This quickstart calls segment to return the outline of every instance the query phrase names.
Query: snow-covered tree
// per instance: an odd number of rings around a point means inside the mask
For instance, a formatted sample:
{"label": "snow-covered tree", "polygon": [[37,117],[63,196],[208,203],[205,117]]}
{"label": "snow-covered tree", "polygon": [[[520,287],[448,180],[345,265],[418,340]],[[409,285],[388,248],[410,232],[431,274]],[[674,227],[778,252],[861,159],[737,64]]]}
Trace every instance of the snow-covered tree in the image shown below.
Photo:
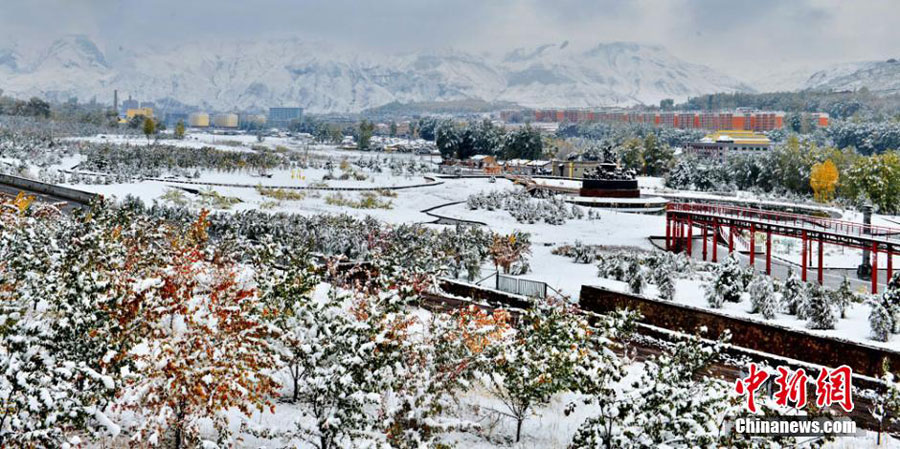
{"label": "snow-covered tree", "polygon": [[516,442],[520,440],[523,423],[535,408],[548,403],[553,396],[560,392],[572,389],[576,382],[576,371],[585,358],[593,351],[590,327],[585,319],[560,305],[548,305],[528,310],[520,318],[523,324],[515,333],[491,346],[487,349],[493,367],[479,376],[480,381],[503,405],[503,413],[516,421]]}
{"label": "snow-covered tree", "polygon": [[297,402],[303,359],[307,356],[303,346],[307,343],[300,337],[305,330],[301,327],[306,323],[299,321],[299,310],[304,302],[310,301],[318,279],[306,253],[293,251],[266,239],[257,246],[255,265],[259,267],[256,274],[260,300],[265,305],[267,320],[279,330],[275,340],[280,354],[280,363],[286,366],[292,389],[292,401]]}
{"label": "snow-covered tree", "polygon": [[201,215],[184,237],[173,239],[170,244],[171,260],[150,270],[143,279],[136,280],[133,287],[143,311],[138,329],[142,337],[141,350],[134,352],[135,370],[129,380],[120,406],[137,413],[140,418],[135,426],[134,441],[157,445],[163,443],[169,431],[175,448],[200,445],[199,422],[204,419],[211,419],[218,434],[217,443],[224,446],[231,438],[226,411],[235,409],[247,415],[271,405],[270,399],[280,385],[274,375],[279,365],[278,348],[273,344],[278,330],[263,318],[266,313],[254,284],[252,270],[209,255],[205,247],[207,239],[205,213]]}
{"label": "snow-covered tree", "polygon": [[782,296],[783,303],[787,313],[794,315],[801,319],[805,319],[807,315],[806,313],[808,306],[808,299],[807,290],[798,276],[789,268],[787,279],[784,284]]}
{"label": "snow-covered tree", "polygon": [[141,236],[145,230],[141,224],[122,225],[114,233],[110,223],[114,217],[100,209],[73,221],[52,207],[0,200],[0,296],[4,300],[0,320],[0,402],[4,405],[0,418],[0,447],[61,447],[78,444],[79,437],[89,437],[102,433],[115,436],[120,430],[107,416],[107,408],[121,387],[121,374],[129,365],[126,355],[134,342],[134,335],[129,332],[136,315],[125,281],[135,254],[148,249]]}
{"label": "snow-covered tree", "polygon": [[742,293],[744,289],[743,271],[738,261],[733,255],[729,255],[723,263],[716,266],[713,272],[713,279],[706,289],[706,298],[709,304],[715,308],[720,308],[724,302],[740,302]]}
{"label": "snow-covered tree", "polygon": [[881,300],[882,305],[889,313],[892,321],[891,332],[894,333],[900,333],[900,272],[896,272],[889,281],[885,291],[882,295]]}
{"label": "snow-covered tree", "polygon": [[350,298],[330,289],[325,300],[300,302],[295,310],[299,324],[296,337],[304,356],[299,359],[299,380],[295,394],[299,413],[293,429],[254,429],[254,433],[269,438],[279,438],[288,444],[310,444],[320,449],[349,446],[356,444],[374,444],[379,440],[376,422],[366,409],[379,406],[381,398],[375,392],[386,385],[375,359],[377,329],[367,304],[354,305]]}
{"label": "snow-covered tree", "polygon": [[889,367],[886,363],[884,367],[884,374],[879,378],[882,382],[882,387],[872,400],[873,404],[869,411],[871,415],[879,424],[878,435],[879,444],[881,439],[881,433],[887,429],[892,422],[896,422],[900,413],[900,386],[895,380],[894,374],[890,371]]}
{"label": "snow-covered tree", "polygon": [[837,320],[834,309],[826,291],[822,287],[815,284],[809,284],[809,298],[807,314],[808,326],[813,329],[833,329]]}
{"label": "snow-covered tree", "polygon": [[768,319],[773,319],[778,308],[779,301],[774,290],[774,286],[770,278],[766,276],[756,276],[751,283],[749,287],[749,292],[751,307],[751,313],[759,313]]}
{"label": "snow-covered tree", "polygon": [[639,258],[635,257],[630,262],[627,267],[626,274],[625,272],[630,292],[636,294],[642,294],[646,283],[644,276],[644,271]]}
{"label": "snow-covered tree", "polygon": [[849,279],[845,276],[837,290],[830,292],[831,301],[834,306],[840,313],[840,318],[846,318],[846,311],[854,301],[856,303],[856,294],[852,289]]}
{"label": "snow-covered tree", "polygon": [[495,235],[490,249],[490,253],[495,266],[502,268],[504,273],[509,273],[513,271],[516,266],[527,265],[527,259],[530,254],[530,235],[519,231],[513,233],[505,236],[501,235]]}
{"label": "snow-covered tree", "polygon": [[702,343],[699,338],[693,337],[676,344],[672,350],[647,361],[639,379],[629,385],[604,392],[594,403],[599,406],[599,412],[585,420],[576,433],[569,448],[596,448],[715,447],[724,442],[721,424],[724,416],[731,411],[732,387],[721,380],[700,375],[713,362],[719,358],[725,339],[711,346]]}
{"label": "snow-covered tree", "polygon": [[674,298],[675,294],[675,272],[668,266],[663,265],[654,269],[652,276],[653,276],[653,282],[657,285],[661,298],[671,302]]}
{"label": "snow-covered tree", "polygon": [[893,329],[893,318],[890,312],[885,308],[881,302],[877,301],[869,301],[870,309],[869,318],[868,316],[872,338],[877,341],[888,342]]}

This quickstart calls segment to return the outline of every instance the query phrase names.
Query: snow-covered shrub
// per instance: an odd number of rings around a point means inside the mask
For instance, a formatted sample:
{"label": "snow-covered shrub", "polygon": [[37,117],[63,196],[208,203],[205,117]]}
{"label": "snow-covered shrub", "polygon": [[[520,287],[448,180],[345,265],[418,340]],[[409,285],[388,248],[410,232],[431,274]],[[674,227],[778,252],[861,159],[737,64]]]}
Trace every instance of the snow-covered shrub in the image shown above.
{"label": "snow-covered shrub", "polygon": [[631,259],[630,263],[627,266],[626,273],[625,273],[630,292],[636,294],[642,294],[645,286],[644,270],[641,265],[641,260],[635,257]]}
{"label": "snow-covered shrub", "polygon": [[576,240],[570,251],[570,255],[575,263],[586,264],[593,263],[596,258],[596,254],[593,248],[584,244],[580,241]]}
{"label": "snow-covered shrub", "polygon": [[723,263],[716,266],[714,269],[712,282],[706,286],[706,298],[708,303],[714,308],[721,308],[724,302],[740,302],[742,294],[744,290],[744,283],[743,279],[744,271],[739,264],[738,260],[732,255],[729,255]]}
{"label": "snow-covered shrub", "polygon": [[827,292],[822,287],[815,284],[810,284],[807,315],[808,325],[811,329],[833,329],[837,320],[834,309]]}
{"label": "snow-covered shrub", "polygon": [[724,381],[701,374],[721,356],[725,338],[711,346],[705,344],[696,336],[677,343],[671,350],[647,361],[639,379],[627,385],[603,389],[598,393],[591,393],[582,402],[595,405],[598,410],[581,424],[569,446],[573,449],[604,448],[623,449],[661,447],[742,447],[736,440],[744,437],[723,431],[723,418],[737,412],[734,388]]}
{"label": "snow-covered shrub", "polygon": [[669,269],[659,268],[653,272],[653,283],[656,284],[660,293],[660,297],[668,301],[672,301],[675,296],[675,273]]}
{"label": "snow-covered shrub", "polygon": [[544,222],[553,225],[562,225],[569,219],[579,219],[584,217],[583,209],[575,205],[568,205],[560,195],[551,195],[538,192],[533,198],[525,190],[508,190],[500,192],[495,191],[478,193],[469,196],[466,201],[467,207],[472,210],[504,210],[520,223],[534,224],[540,222]]}
{"label": "snow-covered shrub", "polygon": [[751,313],[759,313],[768,319],[773,319],[778,308],[779,302],[775,292],[773,282],[769,277],[760,275],[755,277],[751,283],[749,288],[749,292],[751,307]]}
{"label": "snow-covered shrub", "polygon": [[888,310],[878,301],[869,301],[870,311],[868,319],[871,331],[871,335],[873,339],[878,341],[887,342],[889,339],[893,329],[893,318]]}
{"label": "snow-covered shrub", "polygon": [[619,253],[614,253],[612,254],[603,254],[599,255],[598,270],[598,276],[604,278],[613,279],[619,281],[624,281],[626,273],[627,261],[625,254]]}
{"label": "snow-covered shrub", "polygon": [[570,208],[571,212],[570,214],[573,219],[582,219],[585,217],[585,213],[583,208],[582,207],[575,204],[572,204]]}
{"label": "snow-covered shrub", "polygon": [[[596,369],[616,361],[615,355],[611,357],[607,349],[595,347],[599,343],[585,318],[560,305],[549,305],[526,311],[522,317],[521,323],[528,323],[509,336],[488,347],[486,351],[492,363],[489,370],[478,376],[481,383],[505,408],[504,412],[516,421],[515,441],[519,442],[523,423],[535,408],[546,404],[558,393],[569,390],[577,390],[587,376],[596,375]],[[601,331],[600,335],[607,338],[607,332]]]}
{"label": "snow-covered shrub", "polygon": [[840,318],[846,318],[846,311],[852,303],[856,302],[857,295],[853,291],[848,278],[845,276],[837,290],[829,292],[831,301],[833,305],[840,313]]}
{"label": "snow-covered shrub", "polygon": [[789,314],[795,315],[801,319],[807,318],[808,299],[807,290],[798,276],[789,268],[787,279],[784,284],[782,298],[785,310]]}

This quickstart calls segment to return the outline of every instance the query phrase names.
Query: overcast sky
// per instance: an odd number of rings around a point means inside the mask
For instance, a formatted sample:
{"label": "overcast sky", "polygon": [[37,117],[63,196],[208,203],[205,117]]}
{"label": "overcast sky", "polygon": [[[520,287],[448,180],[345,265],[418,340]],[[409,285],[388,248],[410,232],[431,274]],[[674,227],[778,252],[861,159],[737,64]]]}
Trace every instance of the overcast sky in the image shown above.
{"label": "overcast sky", "polygon": [[374,1],[323,0],[0,0],[0,40],[16,40],[22,45],[35,45],[65,34],[88,34],[103,47],[121,46],[172,45],[199,39],[249,39],[286,36],[331,41],[342,45],[368,48],[387,52],[450,47],[476,52],[503,52],[516,48],[566,40],[583,47],[606,41],[632,41],[662,45],[683,59],[708,65],[743,79],[753,79],[771,70],[782,72],[795,68],[817,68],[830,63],[900,57],[900,0],[646,0],[624,1],[598,0],[444,0],[380,0]]}

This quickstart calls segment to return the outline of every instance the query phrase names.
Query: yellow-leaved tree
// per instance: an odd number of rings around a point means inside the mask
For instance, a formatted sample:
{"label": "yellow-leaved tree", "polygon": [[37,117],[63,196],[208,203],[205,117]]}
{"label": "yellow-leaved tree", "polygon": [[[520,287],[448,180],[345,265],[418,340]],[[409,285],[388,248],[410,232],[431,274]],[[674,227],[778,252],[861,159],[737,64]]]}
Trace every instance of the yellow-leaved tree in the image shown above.
{"label": "yellow-leaved tree", "polygon": [[826,161],[813,165],[810,176],[810,185],[814,193],[815,199],[820,202],[827,202],[833,199],[836,186],[839,178],[839,174],[836,166],[829,158]]}

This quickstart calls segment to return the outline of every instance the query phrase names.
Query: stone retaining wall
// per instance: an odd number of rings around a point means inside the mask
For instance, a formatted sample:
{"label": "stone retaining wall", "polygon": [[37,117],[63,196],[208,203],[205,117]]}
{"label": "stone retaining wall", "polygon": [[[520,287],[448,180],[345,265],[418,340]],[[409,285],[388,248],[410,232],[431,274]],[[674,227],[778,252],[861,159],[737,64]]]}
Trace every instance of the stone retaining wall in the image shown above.
{"label": "stone retaining wall", "polygon": [[89,204],[100,196],[97,194],[55,185],[20,177],[4,174],[0,174],[0,183],[31,192],[43,194],[82,204]]}
{"label": "stone retaining wall", "polygon": [[627,308],[642,313],[642,322],[665,329],[690,333],[695,332],[701,327],[707,327],[707,338],[718,338],[726,329],[731,331],[732,336],[731,343],[740,347],[819,365],[834,367],[848,364],[856,373],[874,377],[880,376],[885,360],[892,367],[900,367],[900,353],[893,351],[840,339],[825,337],[787,327],[728,316],[704,309],[608,290],[600,287],[582,286],[579,306],[584,310],[601,313]]}

